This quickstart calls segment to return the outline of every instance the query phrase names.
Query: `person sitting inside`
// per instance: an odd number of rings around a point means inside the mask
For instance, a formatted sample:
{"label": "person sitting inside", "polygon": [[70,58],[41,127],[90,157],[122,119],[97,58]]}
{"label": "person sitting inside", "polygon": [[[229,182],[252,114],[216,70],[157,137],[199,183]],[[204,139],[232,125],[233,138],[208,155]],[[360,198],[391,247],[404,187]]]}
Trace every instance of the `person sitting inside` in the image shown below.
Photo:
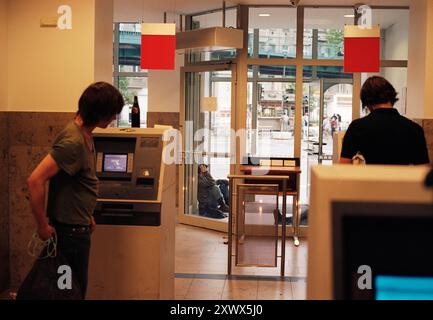
{"label": "person sitting inside", "polygon": [[347,164],[351,164],[354,157],[358,155],[362,155],[367,164],[376,165],[426,165],[430,163],[428,151],[424,134],[423,128],[414,122],[400,115],[394,106],[398,99],[396,90],[385,78],[374,76],[366,80],[363,86],[361,92],[362,105],[370,110],[370,114],[364,118],[353,121],[346,132],[343,143],[340,163]]}
{"label": "person sitting inside", "polygon": [[[208,166],[204,164],[200,164],[198,170],[198,193],[199,211],[199,215],[211,218],[220,219],[226,218],[228,216],[224,213],[229,211],[229,207],[228,207],[224,198],[224,194],[228,194],[227,185],[228,184],[222,183],[218,186],[216,182],[211,175],[208,170]],[[221,191],[222,188],[224,192]]]}

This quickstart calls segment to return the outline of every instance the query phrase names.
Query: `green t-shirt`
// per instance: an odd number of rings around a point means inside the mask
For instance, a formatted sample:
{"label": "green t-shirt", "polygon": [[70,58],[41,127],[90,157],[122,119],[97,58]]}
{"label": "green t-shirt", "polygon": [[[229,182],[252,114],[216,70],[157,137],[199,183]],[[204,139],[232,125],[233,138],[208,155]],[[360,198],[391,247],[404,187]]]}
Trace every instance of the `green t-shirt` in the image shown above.
{"label": "green t-shirt", "polygon": [[57,175],[50,179],[48,199],[47,212],[49,218],[61,223],[79,225],[89,225],[95,207],[98,194],[98,180],[95,165],[96,162],[93,141],[92,152],[87,146],[81,129],[72,120],[55,140],[50,154],[61,169]]}

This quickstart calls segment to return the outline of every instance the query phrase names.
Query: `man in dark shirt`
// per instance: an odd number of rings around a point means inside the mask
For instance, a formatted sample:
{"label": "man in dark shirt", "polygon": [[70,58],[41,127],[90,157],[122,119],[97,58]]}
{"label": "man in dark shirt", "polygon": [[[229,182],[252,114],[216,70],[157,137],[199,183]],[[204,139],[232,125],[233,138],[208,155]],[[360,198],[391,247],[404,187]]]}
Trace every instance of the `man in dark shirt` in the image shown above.
{"label": "man in dark shirt", "polygon": [[392,85],[384,78],[375,76],[368,79],[364,84],[361,91],[361,98],[363,106],[369,109],[370,114],[364,118],[353,121],[349,127],[344,138],[340,163],[347,164],[352,163],[352,158],[359,153],[363,156],[367,164],[390,165],[422,165],[429,164],[429,158],[423,129],[416,123],[400,115],[398,111],[393,107],[398,100],[397,93]]}

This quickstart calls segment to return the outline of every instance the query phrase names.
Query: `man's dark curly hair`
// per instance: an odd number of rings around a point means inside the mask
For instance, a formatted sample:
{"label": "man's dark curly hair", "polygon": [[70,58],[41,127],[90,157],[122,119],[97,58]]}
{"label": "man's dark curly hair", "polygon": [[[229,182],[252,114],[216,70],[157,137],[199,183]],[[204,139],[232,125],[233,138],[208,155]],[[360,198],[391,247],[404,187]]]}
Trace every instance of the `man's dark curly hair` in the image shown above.
{"label": "man's dark curly hair", "polygon": [[85,126],[95,126],[101,121],[109,120],[115,115],[119,114],[122,110],[124,105],[124,100],[121,93],[116,88],[110,84],[105,82],[97,82],[90,85],[82,94],[79,101],[79,106],[77,114],[80,115],[83,120]]}
{"label": "man's dark curly hair", "polygon": [[380,104],[391,103],[393,107],[398,100],[397,96],[398,94],[392,84],[382,77],[374,76],[367,79],[362,88],[361,93],[361,99],[363,107],[371,107]]}

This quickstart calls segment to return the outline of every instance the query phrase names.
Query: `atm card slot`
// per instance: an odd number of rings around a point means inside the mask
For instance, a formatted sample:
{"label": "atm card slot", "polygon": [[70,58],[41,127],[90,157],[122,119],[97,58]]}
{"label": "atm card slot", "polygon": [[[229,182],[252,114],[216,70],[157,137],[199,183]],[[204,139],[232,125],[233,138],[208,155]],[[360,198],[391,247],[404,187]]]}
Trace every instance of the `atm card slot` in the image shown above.
{"label": "atm card slot", "polygon": [[103,176],[98,176],[98,179],[101,181],[131,181],[131,177],[123,177]]}
{"label": "atm card slot", "polygon": [[102,204],[101,207],[102,211],[107,212],[119,212],[132,211],[134,207],[133,208],[133,204],[120,204],[114,203],[116,204]]}
{"label": "atm card slot", "polygon": [[155,179],[153,178],[137,178],[137,183],[136,181],[137,186],[149,188],[153,188],[155,181]]}

